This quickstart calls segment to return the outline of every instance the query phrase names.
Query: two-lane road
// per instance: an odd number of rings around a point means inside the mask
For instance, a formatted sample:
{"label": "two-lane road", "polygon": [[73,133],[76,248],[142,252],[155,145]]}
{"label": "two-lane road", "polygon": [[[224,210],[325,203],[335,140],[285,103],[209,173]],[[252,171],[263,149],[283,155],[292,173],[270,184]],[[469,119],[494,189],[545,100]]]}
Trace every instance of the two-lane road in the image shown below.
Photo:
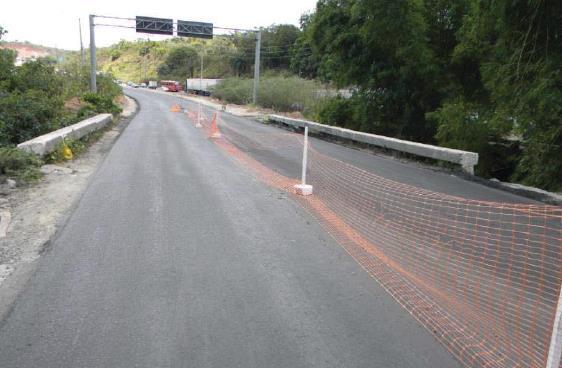
{"label": "two-lane road", "polygon": [[92,180],[76,209],[8,316],[0,325],[0,367],[151,367],[390,367],[443,368],[460,366],[446,350],[380,287],[361,268],[309,215],[283,193],[267,187],[237,165],[190,123],[185,115],[168,111],[177,98],[143,91],[129,91],[140,102],[141,110],[121,136]]}

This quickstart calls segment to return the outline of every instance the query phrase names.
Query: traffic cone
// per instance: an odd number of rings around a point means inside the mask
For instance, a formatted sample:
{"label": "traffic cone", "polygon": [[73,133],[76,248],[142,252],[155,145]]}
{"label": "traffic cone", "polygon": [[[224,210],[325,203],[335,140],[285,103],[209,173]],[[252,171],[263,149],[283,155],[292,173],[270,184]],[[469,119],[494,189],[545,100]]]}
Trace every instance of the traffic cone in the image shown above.
{"label": "traffic cone", "polygon": [[218,113],[215,113],[211,124],[211,133],[210,137],[216,139],[221,138],[222,136],[217,126],[217,117]]}

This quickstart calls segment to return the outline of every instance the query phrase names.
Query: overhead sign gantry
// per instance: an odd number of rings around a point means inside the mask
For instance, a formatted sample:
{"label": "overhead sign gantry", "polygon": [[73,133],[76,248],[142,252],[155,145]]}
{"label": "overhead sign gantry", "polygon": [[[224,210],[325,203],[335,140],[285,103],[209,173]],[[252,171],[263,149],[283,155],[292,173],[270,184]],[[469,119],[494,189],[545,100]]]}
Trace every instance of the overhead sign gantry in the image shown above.
{"label": "overhead sign gantry", "polygon": [[[95,26],[101,26],[136,29],[136,32],[152,34],[185,37],[208,39],[214,38],[214,29],[238,32],[246,32],[256,34],[253,101],[255,105],[257,101],[260,71],[261,30],[257,29],[252,30],[220,27],[215,26],[211,23],[179,20],[175,21],[170,18],[159,18],[144,16],[137,16],[134,18],[128,18],[97,15],[89,15],[90,29],[91,90],[91,92],[97,92],[96,69]],[[96,18],[125,21],[134,21],[136,25],[120,24],[94,23]]]}

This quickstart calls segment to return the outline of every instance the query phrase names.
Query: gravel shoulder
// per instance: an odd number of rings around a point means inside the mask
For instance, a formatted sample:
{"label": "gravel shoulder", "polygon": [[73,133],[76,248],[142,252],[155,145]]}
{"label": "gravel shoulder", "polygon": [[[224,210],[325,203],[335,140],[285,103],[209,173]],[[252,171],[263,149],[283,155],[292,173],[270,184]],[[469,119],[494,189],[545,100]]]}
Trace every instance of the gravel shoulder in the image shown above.
{"label": "gravel shoulder", "polygon": [[56,165],[44,165],[41,169],[43,176],[38,183],[24,187],[10,188],[6,185],[0,188],[0,228],[5,229],[5,236],[0,235],[0,321],[5,317],[17,296],[23,289],[27,281],[32,274],[41,255],[64,226],[66,220],[80,199],[91,178],[120,134],[138,110],[138,104],[132,99],[127,97],[120,120],[81,155],[74,160]]}

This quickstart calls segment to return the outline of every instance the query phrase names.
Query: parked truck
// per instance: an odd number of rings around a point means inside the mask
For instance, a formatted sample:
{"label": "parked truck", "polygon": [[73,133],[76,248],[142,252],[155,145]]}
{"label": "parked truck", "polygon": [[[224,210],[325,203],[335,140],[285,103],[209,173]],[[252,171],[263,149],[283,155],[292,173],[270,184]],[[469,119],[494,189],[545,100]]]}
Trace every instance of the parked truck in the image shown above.
{"label": "parked truck", "polygon": [[189,93],[206,96],[210,96],[212,87],[219,83],[223,79],[204,79],[192,78],[186,80],[186,92]]}
{"label": "parked truck", "polygon": [[149,81],[148,84],[148,88],[151,89],[156,89],[158,85],[157,82],[158,81]]}

